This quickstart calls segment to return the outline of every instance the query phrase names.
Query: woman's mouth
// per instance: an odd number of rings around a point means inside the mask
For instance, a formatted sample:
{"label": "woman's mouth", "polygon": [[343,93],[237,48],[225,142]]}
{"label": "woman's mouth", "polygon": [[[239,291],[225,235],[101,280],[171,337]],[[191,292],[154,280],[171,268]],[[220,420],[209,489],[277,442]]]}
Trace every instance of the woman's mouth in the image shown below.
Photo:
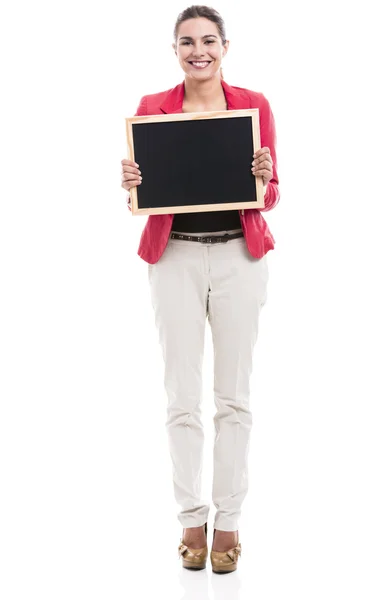
{"label": "woman's mouth", "polygon": [[189,64],[198,69],[203,69],[207,67],[212,62],[210,61],[189,61]]}

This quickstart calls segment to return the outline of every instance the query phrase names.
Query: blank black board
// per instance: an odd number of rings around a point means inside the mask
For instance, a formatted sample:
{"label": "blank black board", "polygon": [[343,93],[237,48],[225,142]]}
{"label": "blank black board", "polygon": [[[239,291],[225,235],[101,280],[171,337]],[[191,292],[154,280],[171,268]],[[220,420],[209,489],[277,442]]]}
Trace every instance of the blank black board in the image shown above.
{"label": "blank black board", "polygon": [[257,200],[255,181],[251,171],[254,151],[254,145],[251,115],[237,117],[138,123],[133,123],[134,157],[142,174],[142,183],[137,188],[139,208],[149,208],[245,202],[252,202]]}
{"label": "blank black board", "polygon": [[139,163],[143,178],[142,184],[130,188],[132,214],[154,214],[202,212],[241,209],[239,210],[264,208],[264,191],[262,176],[253,177],[252,170],[253,153],[261,148],[259,116],[259,108],[236,110],[206,111],[202,112],[136,116],[125,119],[129,159]]}

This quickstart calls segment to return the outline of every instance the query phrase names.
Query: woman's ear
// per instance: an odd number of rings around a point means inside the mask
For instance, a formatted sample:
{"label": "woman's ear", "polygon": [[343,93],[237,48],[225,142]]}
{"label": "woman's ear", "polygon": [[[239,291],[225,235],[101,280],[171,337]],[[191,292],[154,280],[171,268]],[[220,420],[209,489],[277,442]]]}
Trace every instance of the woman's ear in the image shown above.
{"label": "woman's ear", "polygon": [[175,55],[177,55],[176,46],[173,42],[172,47],[175,53]]}
{"label": "woman's ear", "polygon": [[223,52],[223,56],[225,56],[227,54],[230,42],[227,40],[223,48],[224,48]]}

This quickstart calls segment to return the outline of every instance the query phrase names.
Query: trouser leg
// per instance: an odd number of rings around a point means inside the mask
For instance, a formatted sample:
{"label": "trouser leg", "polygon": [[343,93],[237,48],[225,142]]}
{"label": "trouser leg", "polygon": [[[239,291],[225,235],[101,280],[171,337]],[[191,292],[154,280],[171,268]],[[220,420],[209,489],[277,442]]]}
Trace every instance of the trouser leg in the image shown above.
{"label": "trouser leg", "polygon": [[208,288],[205,255],[206,249],[199,244],[174,240],[170,240],[163,255],[157,263],[149,266],[149,277],[152,302],[164,360],[164,383],[168,401],[166,426],[172,463],[173,483],[175,498],[181,509],[177,517],[184,528],[202,526],[208,519],[209,505],[201,499],[202,464],[204,441],[204,434],[201,419],[202,376]]}
{"label": "trouser leg", "polygon": [[267,258],[256,259],[249,254],[244,240],[240,239],[209,247],[210,285],[208,305],[208,316],[211,327],[214,352],[214,400],[217,409],[214,418],[215,434],[213,457],[214,461],[212,497],[216,510],[214,527],[219,530],[234,531],[238,529],[238,521],[241,514],[241,507],[248,490],[248,456],[252,418],[250,406],[250,379],[253,362],[253,350],[258,335],[259,317],[261,309],[266,300],[266,290],[268,278]]}

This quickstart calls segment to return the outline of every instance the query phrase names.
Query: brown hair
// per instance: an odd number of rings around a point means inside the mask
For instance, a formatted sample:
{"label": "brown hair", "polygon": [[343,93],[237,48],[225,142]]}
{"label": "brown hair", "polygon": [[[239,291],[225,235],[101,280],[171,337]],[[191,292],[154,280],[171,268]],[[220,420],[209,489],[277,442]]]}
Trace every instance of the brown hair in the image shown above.
{"label": "brown hair", "polygon": [[179,27],[181,23],[189,19],[203,17],[208,19],[216,24],[223,44],[223,46],[226,42],[226,38],[225,25],[223,20],[221,16],[215,9],[202,5],[193,5],[180,13],[177,19],[174,30],[174,38],[176,43],[177,37]]}
{"label": "brown hair", "polygon": [[[215,23],[217,26],[223,45],[226,43],[226,34],[224,21],[220,14],[213,8],[202,5],[192,5],[183,11],[179,14],[175,25],[174,32],[174,38],[176,44],[179,27],[181,23],[189,19],[203,17]],[[221,70],[221,78],[223,78],[222,69]]]}

